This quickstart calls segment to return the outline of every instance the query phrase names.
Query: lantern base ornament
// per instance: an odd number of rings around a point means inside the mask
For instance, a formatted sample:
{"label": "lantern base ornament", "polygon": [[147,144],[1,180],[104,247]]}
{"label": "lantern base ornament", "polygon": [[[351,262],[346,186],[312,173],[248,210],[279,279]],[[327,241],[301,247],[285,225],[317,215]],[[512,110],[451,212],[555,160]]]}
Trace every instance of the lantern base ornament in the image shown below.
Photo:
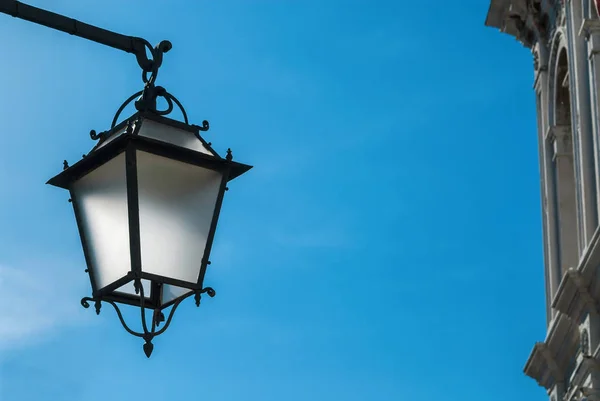
{"label": "lantern base ornament", "polygon": [[[110,304],[115,310],[120,322],[125,330],[130,334],[144,339],[143,351],[149,359],[154,349],[153,339],[166,331],[170,325],[175,311],[182,301],[194,295],[197,308],[200,304],[201,294],[206,293],[212,298],[216,295],[216,291],[209,286],[199,291],[191,292],[187,295],[178,299],[172,306],[166,321],[163,312],[155,308],[149,330],[146,317],[146,310],[144,302],[144,290],[139,279],[135,287],[140,289],[141,306],[140,307],[142,327],[143,332],[138,332],[131,329],[127,324],[116,302],[107,299],[87,297],[82,298],[81,305],[85,308],[90,308],[90,302],[94,303],[96,314],[100,314],[102,302]],[[162,322],[165,322],[163,327],[157,330]]]}

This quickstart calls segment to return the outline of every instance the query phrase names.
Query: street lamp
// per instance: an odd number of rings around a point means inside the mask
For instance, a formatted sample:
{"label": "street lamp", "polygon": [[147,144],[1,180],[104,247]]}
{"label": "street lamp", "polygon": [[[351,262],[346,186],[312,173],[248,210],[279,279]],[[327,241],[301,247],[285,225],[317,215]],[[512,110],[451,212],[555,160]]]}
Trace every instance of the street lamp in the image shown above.
{"label": "street lamp", "polygon": [[[69,190],[92,288],[92,296],[81,299],[82,305],[87,308],[93,303],[99,315],[103,301],[113,306],[121,323],[126,331],[145,340],[144,351],[149,358],[153,349],[152,340],[168,328],[177,307],[184,299],[194,296],[197,307],[204,292],[212,298],[216,292],[203,284],[223,198],[228,182],[248,171],[250,166],[233,161],[231,150],[222,158],[199,133],[210,129],[207,120],[200,126],[189,124],[186,112],[180,102],[163,88],[154,85],[164,54],[172,48],[170,42],[164,41],[154,48],[142,39],[123,36],[11,0],[0,0],[0,11],[60,30],[71,28],[71,33],[134,53],[143,71],[144,89],[127,99],[114,116],[110,130],[100,133],[91,130],[90,137],[98,142],[91,152],[70,167],[65,160],[63,171],[48,181],[51,185]],[[119,308],[119,303],[140,307],[142,332],[133,331],[126,323]],[[137,113],[117,124],[121,112],[134,100]],[[166,117],[175,105],[182,111],[183,123]],[[165,99],[167,106],[165,110],[157,110],[157,98]],[[153,311],[149,324],[146,315],[147,309]],[[163,311],[171,307],[166,320]],[[153,58],[146,57],[146,48]]]}

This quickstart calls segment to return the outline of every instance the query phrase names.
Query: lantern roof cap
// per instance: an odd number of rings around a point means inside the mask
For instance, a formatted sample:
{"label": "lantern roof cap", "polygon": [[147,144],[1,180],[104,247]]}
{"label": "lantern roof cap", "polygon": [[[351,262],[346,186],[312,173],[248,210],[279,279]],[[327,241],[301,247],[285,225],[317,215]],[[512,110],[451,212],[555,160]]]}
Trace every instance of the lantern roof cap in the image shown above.
{"label": "lantern roof cap", "polygon": [[[64,170],[46,183],[69,190],[72,183],[96,168],[122,153],[129,145],[157,155],[174,159],[190,164],[199,165],[216,170],[229,170],[228,182],[250,170],[252,166],[233,161],[231,150],[228,150],[225,158],[221,157],[212,147],[210,143],[204,140],[200,135],[200,131],[208,131],[208,122],[204,122],[202,127],[188,124],[175,120],[151,113],[143,112],[138,112],[114,126],[111,130],[98,134],[92,131],[91,136],[100,140],[89,154],[71,166],[65,161]],[[173,142],[166,142],[163,138],[159,138],[149,130],[143,130],[144,124],[157,126],[157,124],[165,125],[173,129]]]}

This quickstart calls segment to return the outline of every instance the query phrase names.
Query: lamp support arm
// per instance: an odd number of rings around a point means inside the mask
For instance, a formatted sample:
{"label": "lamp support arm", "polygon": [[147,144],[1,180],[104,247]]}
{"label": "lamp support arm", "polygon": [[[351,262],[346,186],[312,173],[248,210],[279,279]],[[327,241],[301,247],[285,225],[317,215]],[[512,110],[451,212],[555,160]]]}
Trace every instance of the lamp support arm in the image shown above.
{"label": "lamp support arm", "polygon": [[[0,0],[0,12],[9,15],[73,35],[110,47],[134,54],[140,67],[146,72],[151,72],[155,69],[157,70],[156,62],[161,63],[157,60],[148,58],[146,51],[148,49],[155,56],[152,46],[144,39],[136,37],[128,36],[114,32],[88,24],[76,20],[59,14],[35,7],[15,0]],[[170,43],[167,42],[162,49],[164,53],[170,49]]]}

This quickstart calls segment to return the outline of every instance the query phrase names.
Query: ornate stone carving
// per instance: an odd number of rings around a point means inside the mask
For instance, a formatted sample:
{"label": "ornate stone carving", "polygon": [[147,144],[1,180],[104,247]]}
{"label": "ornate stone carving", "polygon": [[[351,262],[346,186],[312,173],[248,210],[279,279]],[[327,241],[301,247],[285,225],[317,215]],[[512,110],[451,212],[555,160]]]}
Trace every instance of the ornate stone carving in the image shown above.
{"label": "ornate stone carving", "polygon": [[557,28],[565,25],[565,21],[564,2],[557,0],[492,0],[492,5],[486,19],[486,25],[498,28],[502,31],[513,36],[525,46],[531,48],[537,43],[547,45]]}
{"label": "ornate stone carving", "polygon": [[559,0],[555,0],[553,7],[553,19],[551,14],[548,17],[548,21],[549,29],[548,40],[552,40],[554,37],[558,28],[565,26],[565,17],[564,6],[563,2]]}
{"label": "ornate stone carving", "polygon": [[535,32],[536,38],[538,42],[545,42],[547,39],[547,15],[542,13],[541,4],[541,0],[527,0],[527,12],[531,19],[532,25]]}

